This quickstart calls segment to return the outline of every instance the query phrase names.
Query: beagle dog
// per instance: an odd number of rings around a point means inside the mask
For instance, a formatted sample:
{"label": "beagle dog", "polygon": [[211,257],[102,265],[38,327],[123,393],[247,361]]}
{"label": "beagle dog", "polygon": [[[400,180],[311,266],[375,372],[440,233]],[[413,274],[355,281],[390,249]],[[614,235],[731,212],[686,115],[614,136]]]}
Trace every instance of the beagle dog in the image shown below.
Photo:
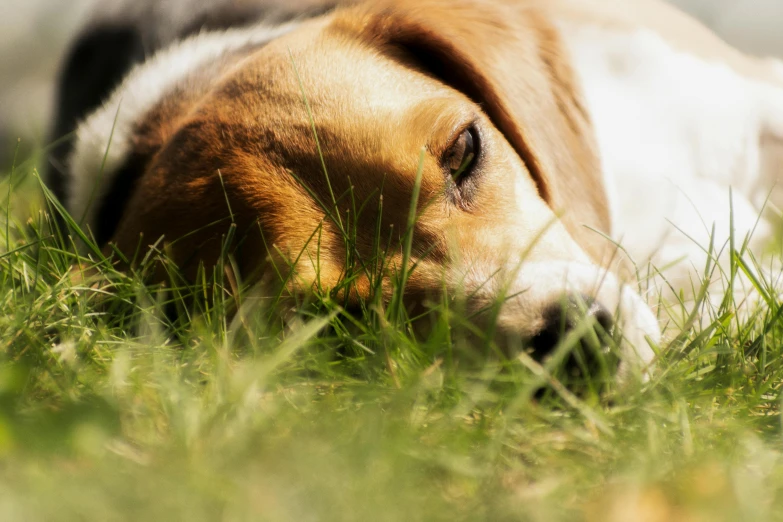
{"label": "beagle dog", "polygon": [[[231,228],[231,251],[243,276],[264,285],[284,270],[294,292],[336,288],[352,273],[349,299],[368,299],[379,276],[381,292],[390,299],[394,274],[405,273],[405,298],[411,307],[433,298],[460,295],[475,320],[495,323],[498,339],[514,335],[527,341],[536,357],[547,357],[569,329],[573,310],[623,337],[621,373],[647,366],[661,337],[658,317],[619,262],[626,254],[637,263],[653,261],[673,288],[689,287],[695,270],[703,268],[713,224],[717,246],[731,233],[765,241],[776,225],[762,209],[783,203],[777,182],[783,132],[783,64],[742,55],[684,14],[658,0],[397,0],[367,1],[181,0],[171,3],[142,2],[100,13],[78,38],[63,68],[54,137],[64,139],[52,153],[50,184],[67,209],[101,243],[130,256],[164,239],[168,255],[192,278],[199,266],[214,267]],[[367,269],[382,245],[380,274]]]}

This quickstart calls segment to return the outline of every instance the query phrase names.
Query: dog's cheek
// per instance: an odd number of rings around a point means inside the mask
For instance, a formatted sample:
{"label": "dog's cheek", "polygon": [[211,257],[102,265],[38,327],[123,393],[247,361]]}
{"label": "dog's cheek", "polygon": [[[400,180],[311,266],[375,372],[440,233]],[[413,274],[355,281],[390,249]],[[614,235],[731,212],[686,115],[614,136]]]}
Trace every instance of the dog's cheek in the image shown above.
{"label": "dog's cheek", "polygon": [[[211,198],[200,197],[159,180],[145,176],[132,196],[111,240],[120,252],[138,267],[144,259],[169,258],[181,271],[195,278],[200,260],[207,266],[214,265],[221,251],[221,238],[225,238],[229,230],[229,223],[223,219],[225,213],[216,208]],[[155,278],[159,279],[166,274],[155,266]]]}

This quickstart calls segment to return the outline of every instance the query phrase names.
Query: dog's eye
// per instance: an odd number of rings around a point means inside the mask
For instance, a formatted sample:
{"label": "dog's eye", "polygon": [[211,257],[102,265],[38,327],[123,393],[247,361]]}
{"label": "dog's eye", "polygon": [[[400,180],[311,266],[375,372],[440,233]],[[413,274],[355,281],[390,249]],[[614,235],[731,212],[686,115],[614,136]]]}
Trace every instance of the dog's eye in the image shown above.
{"label": "dog's eye", "polygon": [[449,172],[456,183],[470,175],[476,163],[476,159],[478,155],[479,145],[478,134],[475,127],[471,126],[462,132],[457,139],[446,152],[444,159],[444,167],[448,168]]}

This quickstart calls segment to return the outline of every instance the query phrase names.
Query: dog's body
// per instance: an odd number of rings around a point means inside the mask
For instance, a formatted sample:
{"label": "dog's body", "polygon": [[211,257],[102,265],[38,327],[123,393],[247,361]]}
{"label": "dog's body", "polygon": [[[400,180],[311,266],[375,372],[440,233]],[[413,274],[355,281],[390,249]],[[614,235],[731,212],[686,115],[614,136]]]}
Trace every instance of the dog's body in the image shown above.
{"label": "dog's body", "polygon": [[[740,238],[754,228],[756,241],[768,240],[773,224],[757,220],[769,195],[777,206],[783,199],[775,188],[783,123],[783,66],[744,56],[674,9],[653,0],[386,1],[335,6],[315,1],[270,15],[268,0],[224,1],[204,10],[188,9],[188,16],[157,13],[149,50],[134,25],[117,29],[117,15],[90,26],[63,77],[58,135],[75,128],[74,144],[58,151],[54,184],[72,214],[86,223],[102,244],[110,240],[127,253],[166,236],[175,260],[186,266],[194,259],[212,263],[220,251],[220,235],[232,221],[245,237],[238,255],[241,270],[265,279],[270,263],[289,267],[294,259],[299,287],[336,285],[349,261],[342,235],[353,226],[355,257],[371,258],[377,227],[404,235],[411,195],[420,187],[419,214],[412,247],[417,266],[407,282],[412,301],[446,290],[466,293],[470,310],[479,311],[498,297],[510,296],[496,317],[501,330],[534,340],[552,327],[551,308],[566,295],[582,294],[611,311],[619,309],[629,360],[650,361],[653,354],[644,339],[659,340],[656,318],[639,295],[616,276],[614,237],[637,263],[675,264],[663,274],[676,286],[689,286],[693,267],[703,268],[713,222],[718,246],[729,234],[729,187],[733,187],[733,224]],[[97,54],[98,72],[85,84],[78,69],[84,49]],[[401,250],[390,249],[387,266],[399,268],[406,260]],[[367,296],[371,283],[359,277],[353,287],[357,297]],[[74,86],[95,92],[73,103]],[[106,29],[117,52],[105,48]],[[121,64],[104,75],[104,63]],[[360,206],[365,214],[348,225]]]}

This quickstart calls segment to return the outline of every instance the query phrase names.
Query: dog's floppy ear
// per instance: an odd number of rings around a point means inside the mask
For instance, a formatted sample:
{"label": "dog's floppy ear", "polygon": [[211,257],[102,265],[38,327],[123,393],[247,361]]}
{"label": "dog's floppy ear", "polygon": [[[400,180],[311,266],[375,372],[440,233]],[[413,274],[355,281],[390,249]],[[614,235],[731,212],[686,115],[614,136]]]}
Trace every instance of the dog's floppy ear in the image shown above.
{"label": "dog's floppy ear", "polygon": [[453,2],[439,2],[428,0],[398,0],[375,4],[363,11],[348,13],[336,23],[337,28],[358,32],[372,45],[389,50],[392,55],[401,52],[425,71],[460,91],[479,104],[526,164],[542,196],[558,214],[573,237],[593,257],[600,258],[607,241],[585,227],[610,232],[609,212],[592,127],[581,101],[581,93],[556,30],[544,14],[519,2],[515,5],[503,3],[460,0]]}

